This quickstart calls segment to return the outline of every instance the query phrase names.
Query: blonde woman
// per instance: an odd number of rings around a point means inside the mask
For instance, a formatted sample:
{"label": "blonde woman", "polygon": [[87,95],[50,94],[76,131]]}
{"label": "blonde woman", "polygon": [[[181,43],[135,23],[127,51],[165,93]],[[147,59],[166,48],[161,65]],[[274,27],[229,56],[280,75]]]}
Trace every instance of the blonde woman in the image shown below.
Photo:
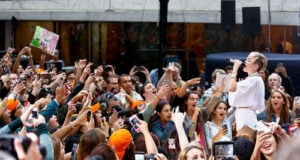
{"label": "blonde woman", "polygon": [[237,78],[238,70],[243,62],[236,59],[230,60],[234,63],[233,67],[233,71],[230,78],[228,90],[229,94],[229,105],[236,107],[235,118],[236,118],[237,130],[238,131],[244,127],[248,127],[253,130],[256,130],[257,119],[256,112],[262,112],[265,108],[265,102],[264,98],[265,94],[265,86],[263,80],[259,75],[259,71],[267,66],[267,61],[266,57],[262,54],[258,52],[251,52],[245,61],[245,67],[243,67],[243,71],[247,73],[248,77],[241,81],[237,82]]}

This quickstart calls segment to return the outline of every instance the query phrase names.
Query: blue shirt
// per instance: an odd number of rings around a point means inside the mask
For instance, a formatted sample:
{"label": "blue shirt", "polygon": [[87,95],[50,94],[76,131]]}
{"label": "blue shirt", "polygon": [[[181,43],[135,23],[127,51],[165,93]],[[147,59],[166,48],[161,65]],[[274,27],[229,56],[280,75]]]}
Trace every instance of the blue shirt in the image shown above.
{"label": "blue shirt", "polygon": [[153,122],[150,127],[151,131],[163,142],[168,141],[169,136],[172,131],[176,129],[175,126],[174,122],[173,121],[169,121],[166,123],[165,124],[160,121],[161,120],[157,120]]}
{"label": "blue shirt", "polygon": [[[288,134],[288,129],[292,122],[293,122],[292,112],[293,111],[289,110],[290,119],[289,121],[291,122],[286,122],[282,124],[278,124],[284,129],[285,129],[285,130]],[[264,111],[257,115],[257,119],[259,120],[263,120],[263,121],[267,122],[266,111],[265,109]],[[276,117],[274,112],[271,112],[271,122],[275,122],[275,123],[277,122]]]}
{"label": "blue shirt", "polygon": [[[208,89],[204,92],[203,101],[205,101],[205,99],[211,96],[212,94],[213,96],[213,90],[211,86],[209,89]],[[223,92],[221,96],[221,100],[227,102],[228,96],[228,94]],[[213,84],[212,85],[213,87]]]}

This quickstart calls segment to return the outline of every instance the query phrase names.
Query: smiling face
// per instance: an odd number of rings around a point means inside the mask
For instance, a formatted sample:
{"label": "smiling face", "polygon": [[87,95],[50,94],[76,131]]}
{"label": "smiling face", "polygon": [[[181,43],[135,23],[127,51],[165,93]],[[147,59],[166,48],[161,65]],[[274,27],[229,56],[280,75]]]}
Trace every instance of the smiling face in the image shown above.
{"label": "smiling face", "polygon": [[224,103],[220,102],[214,110],[214,117],[215,119],[224,120],[225,117],[227,113],[227,105]]}
{"label": "smiling face", "polygon": [[185,102],[187,106],[187,111],[194,111],[196,108],[198,104],[199,97],[200,96],[195,93],[191,93],[188,98],[186,102]]}
{"label": "smiling face", "polygon": [[189,160],[205,160],[205,156],[203,152],[197,148],[193,148],[187,152],[186,155],[186,159]]}
{"label": "smiling face", "polygon": [[272,156],[272,154],[276,151],[277,145],[275,138],[272,134],[270,137],[269,135],[269,137],[265,139],[265,141],[262,146],[260,150],[264,155],[268,156]]}
{"label": "smiling face", "polygon": [[120,87],[122,87],[128,95],[129,94],[130,94],[134,87],[133,86],[132,81],[130,76],[124,76],[120,78],[120,84],[119,82]]}
{"label": "smiling face", "polygon": [[144,91],[143,95],[147,100],[147,98],[151,98],[152,96],[152,98],[156,95],[157,91],[157,90],[153,84],[151,83],[149,83],[144,86]]}
{"label": "smiling face", "polygon": [[274,91],[270,98],[271,98],[272,109],[275,111],[276,110],[281,110],[286,102],[285,101],[283,95],[278,91]]}
{"label": "smiling face", "polygon": [[170,121],[172,116],[171,106],[169,104],[165,104],[162,108],[163,109],[159,112],[157,112],[158,116],[159,116],[161,121],[165,123],[166,122]]}

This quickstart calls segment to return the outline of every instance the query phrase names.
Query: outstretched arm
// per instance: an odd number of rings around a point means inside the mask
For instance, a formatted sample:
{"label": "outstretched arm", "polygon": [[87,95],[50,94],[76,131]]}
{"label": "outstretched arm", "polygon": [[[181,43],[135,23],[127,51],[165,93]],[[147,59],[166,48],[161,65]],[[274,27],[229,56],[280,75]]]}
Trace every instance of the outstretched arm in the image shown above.
{"label": "outstretched arm", "polygon": [[176,129],[178,134],[180,147],[182,151],[186,146],[187,146],[189,142],[186,134],[183,127],[183,122],[185,118],[186,114],[187,113],[176,112],[172,114],[172,120],[174,121]]}
{"label": "outstretched arm", "polygon": [[158,151],[155,143],[150,133],[148,128],[148,124],[144,121],[141,120],[137,118],[138,122],[137,125],[142,133],[143,133],[145,141],[147,152],[148,153],[154,153],[154,154],[158,153]]}
{"label": "outstretched arm", "polygon": [[185,95],[187,88],[191,85],[200,83],[201,78],[194,78],[189,80],[180,88],[180,89],[177,94],[177,96],[181,98]]}

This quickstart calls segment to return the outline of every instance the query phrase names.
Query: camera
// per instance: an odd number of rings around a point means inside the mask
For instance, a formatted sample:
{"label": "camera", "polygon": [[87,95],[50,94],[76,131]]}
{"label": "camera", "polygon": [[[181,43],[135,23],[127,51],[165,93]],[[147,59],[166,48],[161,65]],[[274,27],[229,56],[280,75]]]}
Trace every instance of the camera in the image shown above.
{"label": "camera", "polygon": [[277,64],[277,67],[284,67],[283,62],[282,64],[281,62]]}
{"label": "camera", "polygon": [[145,160],[145,153],[140,151],[135,151],[135,160]]}
{"label": "camera", "polygon": [[140,131],[139,127],[137,125],[138,122],[137,117],[136,115],[132,115],[129,119],[129,121],[133,128],[138,134]]}
{"label": "camera", "polygon": [[91,116],[92,118],[92,112],[89,110],[87,114],[87,119],[89,123]]}
{"label": "camera", "polygon": [[233,152],[234,154],[233,143],[234,145],[233,141],[218,141],[220,142],[215,142],[213,145],[213,154],[216,160],[233,160]]}
{"label": "camera", "polygon": [[140,72],[144,69],[140,66],[136,66],[135,69],[135,71]]}
{"label": "camera", "polygon": [[168,85],[169,84],[169,80],[164,80],[163,83],[163,85]]}
{"label": "camera", "polygon": [[94,65],[91,65],[90,67],[91,73],[95,73],[95,69]]}
{"label": "camera", "polygon": [[226,130],[228,129],[227,124],[223,124],[222,127],[225,131]]}
{"label": "camera", "polygon": [[20,76],[18,80],[18,83],[26,83],[26,78],[25,78],[21,76]]}
{"label": "camera", "polygon": [[31,140],[27,137],[23,136],[9,135],[0,135],[0,150],[10,154],[11,155],[17,159],[18,159],[17,154],[15,150],[14,144],[14,140],[17,138],[21,140],[21,143],[23,147],[25,152],[27,152],[28,149],[31,143]]}
{"label": "camera", "polygon": [[103,68],[103,70],[107,72],[111,71],[111,67],[107,65],[104,65]]}
{"label": "camera", "polygon": [[78,102],[77,103],[75,106],[76,110],[76,113],[80,113],[78,112],[82,109],[83,105],[82,103]]}
{"label": "camera", "polygon": [[145,155],[145,160],[156,160],[155,155],[156,154],[150,153],[146,154]]}
{"label": "camera", "polygon": [[42,73],[44,74],[40,74],[42,75],[44,79],[51,80],[51,74],[49,73]]}
{"label": "camera", "polygon": [[38,119],[38,113],[37,108],[34,108],[32,111],[32,118],[37,119]]}

